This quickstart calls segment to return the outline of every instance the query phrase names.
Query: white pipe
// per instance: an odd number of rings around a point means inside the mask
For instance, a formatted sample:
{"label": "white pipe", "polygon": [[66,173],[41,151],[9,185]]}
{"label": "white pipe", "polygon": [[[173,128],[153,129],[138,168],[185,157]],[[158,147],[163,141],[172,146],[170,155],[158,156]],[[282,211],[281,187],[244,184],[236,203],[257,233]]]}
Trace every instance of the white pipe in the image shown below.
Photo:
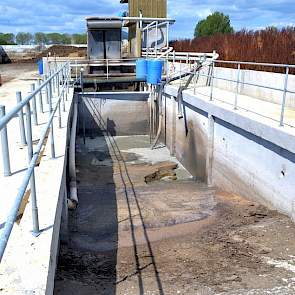
{"label": "white pipe", "polygon": [[74,103],[73,118],[71,132],[70,138],[69,155],[69,167],[70,187],[70,193],[69,197],[68,204],[69,209],[76,209],[76,208],[78,204],[77,185],[76,178],[76,168],[75,155],[76,135],[77,122],[78,114],[78,105],[76,100]]}

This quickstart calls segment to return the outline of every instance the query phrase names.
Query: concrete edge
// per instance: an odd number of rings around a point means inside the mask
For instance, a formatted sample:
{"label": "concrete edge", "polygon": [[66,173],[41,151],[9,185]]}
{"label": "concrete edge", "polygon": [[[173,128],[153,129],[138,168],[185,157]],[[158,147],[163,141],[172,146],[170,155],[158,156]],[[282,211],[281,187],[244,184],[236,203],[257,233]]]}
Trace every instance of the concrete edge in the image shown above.
{"label": "concrete edge", "polygon": [[[293,131],[291,127],[281,127],[277,126],[270,120],[246,111],[230,109],[226,107],[217,101],[207,101],[184,90],[183,95],[183,101],[194,106],[199,109],[232,125],[235,126],[275,144],[295,154],[295,131]],[[169,85],[165,87],[165,94],[176,97],[178,93],[178,87]]]}
{"label": "concrete edge", "polygon": [[48,295],[52,295],[54,290],[54,286],[55,274],[57,265],[60,236],[61,223],[63,210],[64,201],[66,190],[67,163],[68,155],[68,147],[70,131],[70,124],[73,110],[74,98],[73,98],[70,109],[67,122],[66,143],[63,169],[62,178],[60,182],[60,187],[57,206],[56,211],[51,243],[50,250],[50,258],[46,285],[46,289],[45,294]]}

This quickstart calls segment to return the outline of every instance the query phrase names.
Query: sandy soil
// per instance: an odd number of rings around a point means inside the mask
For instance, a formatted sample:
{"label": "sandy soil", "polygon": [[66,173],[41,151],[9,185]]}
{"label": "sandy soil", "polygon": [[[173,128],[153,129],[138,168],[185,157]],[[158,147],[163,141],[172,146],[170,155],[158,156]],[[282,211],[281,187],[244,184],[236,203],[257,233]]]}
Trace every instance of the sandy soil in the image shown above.
{"label": "sandy soil", "polygon": [[22,79],[31,78],[33,77],[33,73],[36,74],[38,69],[37,64],[33,63],[13,63],[9,64],[0,64],[0,74],[2,78],[2,82],[3,84],[12,80],[17,79]]}
{"label": "sandy soil", "polygon": [[295,226],[288,218],[263,206],[240,197],[227,194],[193,181],[181,166],[177,170],[178,179],[174,182],[163,180],[148,184],[144,184],[144,176],[168,163],[177,162],[175,158],[171,158],[165,149],[156,150],[152,157],[144,138],[136,137],[114,138],[100,136],[93,139],[87,138],[85,147],[80,138],[77,151],[77,159],[80,203],[78,209],[70,214],[69,244],[61,246],[59,261],[55,285],[55,294],[121,294],[195,294],[295,294],[295,245],[294,240]]}

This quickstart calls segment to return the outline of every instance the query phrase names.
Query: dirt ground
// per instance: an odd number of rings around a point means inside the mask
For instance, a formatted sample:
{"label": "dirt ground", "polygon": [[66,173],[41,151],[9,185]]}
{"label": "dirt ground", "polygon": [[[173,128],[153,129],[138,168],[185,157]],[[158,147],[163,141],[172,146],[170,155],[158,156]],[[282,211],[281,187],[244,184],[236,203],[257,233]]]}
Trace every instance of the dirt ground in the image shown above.
{"label": "dirt ground", "polygon": [[37,64],[33,63],[13,63],[9,64],[0,64],[0,73],[2,80],[2,85],[3,85],[8,82],[15,79],[20,80],[20,79],[33,78],[34,74],[37,74],[38,68]]}
{"label": "dirt ground", "polygon": [[169,163],[177,163],[175,158],[170,157],[167,149],[162,148],[150,153],[149,145],[146,137],[117,137],[99,136],[86,139],[86,146],[79,137],[77,148],[78,192],[80,201],[77,211],[70,212],[69,227],[69,242],[61,246],[55,285],[55,294],[96,294],[100,295],[171,294],[205,295],[218,294],[295,294],[295,226],[287,217],[256,203],[237,196],[228,194],[194,181],[180,165],[176,170],[177,180],[172,181],[168,178],[147,184],[143,181],[146,175]]}

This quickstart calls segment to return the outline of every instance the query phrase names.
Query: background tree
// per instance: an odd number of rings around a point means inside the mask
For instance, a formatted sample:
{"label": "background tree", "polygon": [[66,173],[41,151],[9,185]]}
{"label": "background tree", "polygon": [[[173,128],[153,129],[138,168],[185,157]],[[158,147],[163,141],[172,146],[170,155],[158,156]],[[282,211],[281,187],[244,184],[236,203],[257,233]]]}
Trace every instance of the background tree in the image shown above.
{"label": "background tree", "polygon": [[73,34],[72,37],[72,43],[75,44],[87,44],[87,35],[85,34]]}
{"label": "background tree", "polygon": [[195,33],[194,35],[195,37],[199,37],[210,36],[218,34],[233,33],[234,31],[232,26],[231,25],[229,16],[224,14],[220,12],[214,12],[214,13],[210,15],[205,19],[198,22],[195,29]]}
{"label": "background tree", "polygon": [[16,43],[20,45],[27,45],[31,43],[33,39],[33,38],[32,34],[24,32],[19,32],[18,34],[17,32],[16,39]]}
{"label": "background tree", "polygon": [[53,33],[49,33],[48,35],[47,33],[48,43],[51,44],[71,44],[71,36],[68,34]]}
{"label": "background tree", "polygon": [[0,45],[11,45],[15,44],[15,38],[14,34],[10,33],[0,33]]}
{"label": "background tree", "polygon": [[43,45],[47,44],[48,40],[47,36],[46,34],[41,32],[37,32],[36,34],[35,32],[34,39],[35,44],[42,45]]}

